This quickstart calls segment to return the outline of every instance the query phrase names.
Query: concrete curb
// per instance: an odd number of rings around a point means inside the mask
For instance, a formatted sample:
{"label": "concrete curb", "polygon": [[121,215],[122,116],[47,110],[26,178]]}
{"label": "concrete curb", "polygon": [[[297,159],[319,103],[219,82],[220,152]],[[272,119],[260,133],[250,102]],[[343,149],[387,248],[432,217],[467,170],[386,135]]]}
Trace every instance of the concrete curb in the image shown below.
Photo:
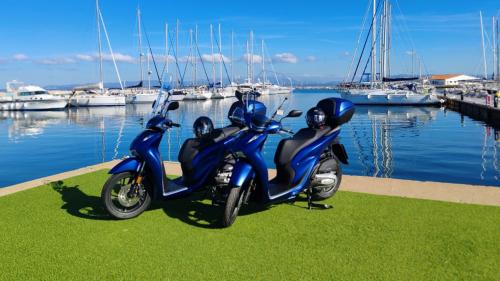
{"label": "concrete curb", "polygon": [[[434,182],[427,182],[386,178],[380,178],[357,176],[350,176],[344,175],[340,190],[354,192],[389,196],[432,200],[457,203],[500,206],[500,188],[496,187]],[[51,182],[62,180],[84,174],[104,169],[109,169],[118,163],[119,160],[103,163],[38,179],[4,188],[0,188],[0,197],[10,194],[44,185]],[[175,174],[179,175],[182,173],[179,162],[165,162],[165,167],[169,174]],[[269,177],[275,177],[275,170],[269,170]]]}

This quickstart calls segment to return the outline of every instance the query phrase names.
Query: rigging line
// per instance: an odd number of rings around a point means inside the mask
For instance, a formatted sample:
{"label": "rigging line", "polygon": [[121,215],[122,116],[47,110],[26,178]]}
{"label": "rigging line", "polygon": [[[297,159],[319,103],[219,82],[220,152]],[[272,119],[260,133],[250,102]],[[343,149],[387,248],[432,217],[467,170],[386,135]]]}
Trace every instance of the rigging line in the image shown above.
{"label": "rigging line", "polygon": [[[372,58],[373,51],[374,47],[372,47],[370,53],[370,54],[367,60],[364,68],[362,74],[365,74],[366,72],[367,67],[369,63]],[[377,38],[380,33],[380,28],[379,31],[377,33]],[[363,75],[361,75],[360,78],[360,82],[361,82]],[[376,41],[374,45],[373,43],[372,46],[375,46],[376,45]],[[354,78],[356,76],[353,76],[353,80]],[[373,73],[370,75],[374,75]],[[375,74],[376,76],[376,73]]]}
{"label": "rigging line", "polygon": [[207,81],[208,85],[210,84],[210,80],[205,66],[204,61],[202,57],[201,53],[199,49],[198,42],[195,42],[196,49],[202,65],[202,67],[204,71]]}
{"label": "rigging line", "polygon": [[[359,58],[355,71],[351,80],[351,82],[352,84],[354,80],[360,65],[364,52],[366,48],[367,43],[371,33],[372,33],[373,28],[373,24],[376,18],[382,2],[380,1],[378,5],[374,16],[372,16],[372,20],[366,37],[365,40],[362,51]],[[373,50],[373,43],[372,46],[370,54]],[[370,56],[371,58],[371,53]]]}
{"label": "rigging line", "polygon": [[192,51],[190,48],[189,57],[186,62],[183,73],[181,76],[181,81],[180,85],[183,85],[185,75],[186,75],[187,68],[190,63],[190,60],[192,55]]}
{"label": "rigging line", "polygon": [[[412,36],[409,28],[408,27],[406,19],[403,13],[398,0],[396,0],[396,3],[399,11],[401,15],[402,20],[401,20],[403,24],[403,28],[405,28],[407,33],[407,35],[411,44],[412,48],[415,50],[417,49]],[[420,59],[422,63],[424,61],[421,57]],[[425,66],[425,63],[424,64]]]}
{"label": "rigging line", "polygon": [[[223,56],[221,46],[218,41],[217,36],[214,36],[215,41],[217,45],[218,46],[220,59],[224,67],[226,75],[227,75],[228,80],[230,83],[231,84],[232,82],[228,72],[226,64],[223,58]],[[222,88],[222,85],[221,86]]]}
{"label": "rigging line", "polygon": [[368,5],[365,13],[360,31],[354,52],[353,53],[351,62],[349,67],[348,72],[345,78],[344,79],[344,84],[348,80],[351,74],[352,68],[354,64],[355,58],[356,58],[362,36],[364,32],[366,21],[368,19],[368,15],[369,11],[372,6],[372,0],[368,0]]}
{"label": "rigging line", "polygon": [[159,84],[160,84],[160,90],[163,86],[163,85],[161,77],[160,77],[158,69],[154,55],[151,47],[148,33],[145,25],[143,23],[143,27],[145,32],[146,39],[148,46],[149,51],[152,59],[155,70]]}
{"label": "rigging line", "polygon": [[109,51],[110,51],[114,66],[120,86],[122,90],[124,89],[120,74],[117,66],[113,51],[110,41],[107,31],[102,14],[100,10],[101,9],[98,9],[99,17],[101,21],[102,25],[105,35],[108,45]]}
{"label": "rigging line", "polygon": [[[166,71],[166,67],[168,63],[169,56],[170,54],[171,48],[170,44],[168,44],[167,53],[166,51],[165,59],[162,69],[162,73],[161,77],[164,77],[164,75]],[[170,33],[169,31],[168,33]]]}
{"label": "rigging line", "polygon": [[[177,70],[179,76],[182,77],[180,70],[179,62],[178,61],[178,57],[176,52],[174,48],[171,48],[172,52],[173,53],[176,66]],[[173,46],[173,41],[171,32],[169,32],[169,36],[170,45]],[[176,83],[178,82],[180,81],[176,81]],[[182,85],[182,83],[179,84]]]}
{"label": "rigging line", "polygon": [[277,73],[275,70],[275,69],[272,58],[270,55],[269,51],[266,44],[264,42],[264,48],[265,46],[264,50],[266,55],[270,58],[270,62],[272,70],[274,74],[277,85],[280,86],[280,82],[278,78]]}

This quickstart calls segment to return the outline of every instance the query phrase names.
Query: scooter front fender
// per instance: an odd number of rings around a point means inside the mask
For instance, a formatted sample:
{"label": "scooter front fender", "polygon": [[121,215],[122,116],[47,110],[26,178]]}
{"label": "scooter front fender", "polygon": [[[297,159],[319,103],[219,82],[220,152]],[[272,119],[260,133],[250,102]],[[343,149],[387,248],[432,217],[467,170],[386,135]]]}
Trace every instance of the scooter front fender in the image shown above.
{"label": "scooter front fender", "polygon": [[233,170],[229,184],[232,187],[242,187],[244,183],[251,179],[254,175],[255,174],[253,168],[249,163],[242,161],[238,161],[235,165]]}
{"label": "scooter front fender", "polygon": [[125,172],[132,172],[134,173],[139,171],[141,163],[138,159],[134,157],[130,157],[123,160],[114,167],[107,173],[112,174],[117,174]]}

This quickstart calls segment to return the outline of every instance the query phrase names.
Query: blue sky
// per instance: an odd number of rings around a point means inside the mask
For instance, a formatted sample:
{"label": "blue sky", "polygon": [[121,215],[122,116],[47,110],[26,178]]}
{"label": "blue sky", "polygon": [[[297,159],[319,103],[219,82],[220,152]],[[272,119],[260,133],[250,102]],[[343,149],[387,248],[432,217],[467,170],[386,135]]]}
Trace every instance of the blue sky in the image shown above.
{"label": "blue sky", "polygon": [[[260,54],[260,40],[264,39],[276,71],[300,81],[330,81],[342,79],[347,72],[365,11],[369,0],[341,1],[216,1],[171,1],[135,0],[131,1],[101,0],[101,9],[114,51],[120,60],[118,64],[122,78],[127,81],[139,80],[136,22],[135,8],[140,5],[143,16],[143,23],[149,34],[154,51],[164,53],[164,23],[174,25],[176,18],[180,20],[180,46],[179,57],[188,56],[188,32],[198,23],[200,51],[204,54],[210,54],[209,24],[222,24],[223,50],[226,56],[230,56],[230,32],[235,31],[235,76],[244,76],[246,68],[243,59],[245,41],[250,30],[255,32],[255,52]],[[3,0],[4,11],[0,27],[0,89],[8,81],[13,79],[43,85],[55,85],[96,82],[98,78],[98,70],[95,58],[97,47],[94,0],[69,1],[65,0]],[[467,1],[446,0],[434,1],[393,0],[393,32],[392,73],[409,73],[411,62],[409,53],[414,49],[425,64],[426,73],[452,73],[460,72],[474,74],[481,72],[481,46],[479,26],[479,10],[483,10],[486,30],[491,37],[491,17],[498,14],[500,3],[495,0]],[[105,81],[117,81],[111,61],[105,61]],[[255,66],[256,73],[260,71],[260,66]],[[488,57],[490,70],[492,60]]]}

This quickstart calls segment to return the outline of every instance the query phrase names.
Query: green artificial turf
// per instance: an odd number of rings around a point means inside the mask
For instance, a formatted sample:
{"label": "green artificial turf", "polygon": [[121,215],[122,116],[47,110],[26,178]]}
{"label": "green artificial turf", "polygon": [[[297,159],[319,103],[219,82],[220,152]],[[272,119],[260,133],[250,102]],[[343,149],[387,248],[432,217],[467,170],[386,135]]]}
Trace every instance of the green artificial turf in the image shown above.
{"label": "green artificial turf", "polygon": [[340,192],[328,202],[335,206],[331,210],[305,210],[306,203],[282,204],[259,212],[255,207],[247,208],[234,225],[226,230],[217,228],[220,209],[210,205],[208,201],[199,201],[200,195],[183,199],[155,202],[152,208],[137,218],[123,221],[111,220],[103,210],[99,196],[101,188],[107,177],[105,170],[0,198],[0,280],[493,280],[500,281],[500,208],[388,197],[345,192]]}

